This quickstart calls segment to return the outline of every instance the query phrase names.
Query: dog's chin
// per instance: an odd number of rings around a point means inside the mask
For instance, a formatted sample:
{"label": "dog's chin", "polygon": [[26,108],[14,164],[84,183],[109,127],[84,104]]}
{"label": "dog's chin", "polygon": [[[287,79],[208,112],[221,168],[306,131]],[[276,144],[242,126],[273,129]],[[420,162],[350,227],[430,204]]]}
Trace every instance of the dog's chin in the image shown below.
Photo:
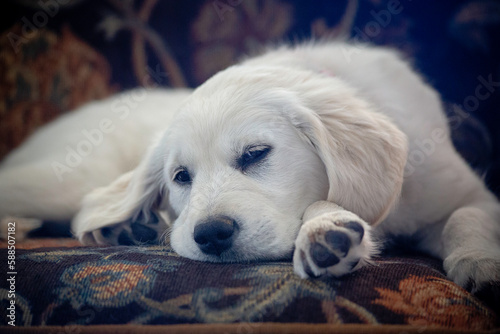
{"label": "dog's chin", "polygon": [[291,261],[293,254],[293,250],[284,252],[274,253],[258,252],[258,253],[246,250],[231,249],[223,252],[219,255],[206,254],[200,251],[186,253],[182,251],[178,251],[174,249],[180,256],[188,258],[192,260],[216,263],[248,263],[266,261],[277,261],[282,260],[287,261]]}

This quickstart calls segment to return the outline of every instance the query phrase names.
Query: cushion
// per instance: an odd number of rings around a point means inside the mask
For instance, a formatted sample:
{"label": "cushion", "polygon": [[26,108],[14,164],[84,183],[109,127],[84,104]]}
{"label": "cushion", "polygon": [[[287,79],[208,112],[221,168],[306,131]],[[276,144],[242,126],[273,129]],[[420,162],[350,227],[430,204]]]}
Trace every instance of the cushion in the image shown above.
{"label": "cushion", "polygon": [[[373,264],[341,279],[329,278],[303,280],[294,274],[292,263],[287,261],[227,264],[205,263],[180,257],[169,246],[61,247],[60,240],[56,247],[16,249],[15,264],[12,285],[5,279],[0,283],[1,316],[0,325],[9,326],[9,290],[15,289],[15,325],[20,326],[50,326],[107,325],[127,324],[131,325],[244,324],[248,330],[268,323],[295,324],[351,324],[365,329],[406,325],[408,331],[435,328],[445,329],[490,330],[496,327],[496,314],[469,293],[446,278],[439,260],[421,256],[388,256],[377,258]],[[7,259],[7,248],[0,250],[0,258]],[[74,246],[75,241],[69,241],[67,246]]]}

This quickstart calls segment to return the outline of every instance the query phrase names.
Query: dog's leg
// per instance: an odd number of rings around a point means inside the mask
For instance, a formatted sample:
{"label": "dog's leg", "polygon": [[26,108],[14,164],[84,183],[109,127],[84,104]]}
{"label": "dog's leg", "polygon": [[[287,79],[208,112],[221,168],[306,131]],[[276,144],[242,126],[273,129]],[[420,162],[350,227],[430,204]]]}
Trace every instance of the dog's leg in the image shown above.
{"label": "dog's leg", "polygon": [[304,222],[297,237],[293,260],[295,272],[302,278],[311,277],[316,277],[327,274],[339,277],[358,269],[370,261],[371,256],[377,254],[377,248],[371,237],[371,229],[370,225],[354,214],[331,202],[320,201],[309,206],[304,215]]}
{"label": "dog's leg", "polygon": [[90,234],[85,235],[81,241],[87,245],[144,245],[159,244],[164,234],[168,228],[164,221],[159,213],[151,212],[147,220],[143,215],[139,215],[136,219],[131,219],[115,224],[96,229]]}
{"label": "dog's leg", "polygon": [[85,193],[94,188],[93,180],[86,181],[84,174],[77,171],[68,175],[66,179],[62,182],[58,180],[51,167],[49,162],[42,161],[24,165],[11,167],[0,171],[0,219],[10,216],[25,218],[31,218],[43,220],[64,221],[69,221],[79,208],[79,204]]}
{"label": "dog's leg", "polygon": [[496,201],[472,204],[454,211],[444,226],[441,237],[441,243],[442,247],[441,254],[444,260],[444,268],[450,278],[456,283],[467,289],[498,309],[500,309],[500,207]]}
{"label": "dog's leg", "polygon": [[[108,186],[99,188],[88,194],[82,202],[82,208],[72,221],[72,228],[77,238],[86,245],[120,245],[155,244],[162,240],[163,235],[169,227],[170,219],[167,208],[164,213],[161,207],[151,208],[152,203],[148,204],[142,204],[150,196],[155,203],[158,195],[157,186],[161,183],[150,179],[150,185],[146,187],[146,183],[142,182],[143,176],[142,169],[138,167],[138,170],[125,173]],[[134,180],[134,174],[139,177]]]}

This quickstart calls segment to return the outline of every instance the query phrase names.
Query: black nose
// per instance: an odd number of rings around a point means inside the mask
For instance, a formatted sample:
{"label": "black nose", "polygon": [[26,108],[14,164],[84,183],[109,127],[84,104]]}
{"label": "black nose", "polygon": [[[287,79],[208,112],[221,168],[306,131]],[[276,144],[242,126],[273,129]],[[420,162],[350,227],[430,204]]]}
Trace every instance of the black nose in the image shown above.
{"label": "black nose", "polygon": [[196,226],[194,230],[194,239],[200,249],[207,254],[213,254],[219,256],[224,251],[230,248],[232,245],[236,224],[234,220],[224,217],[218,217],[218,218],[209,220]]}

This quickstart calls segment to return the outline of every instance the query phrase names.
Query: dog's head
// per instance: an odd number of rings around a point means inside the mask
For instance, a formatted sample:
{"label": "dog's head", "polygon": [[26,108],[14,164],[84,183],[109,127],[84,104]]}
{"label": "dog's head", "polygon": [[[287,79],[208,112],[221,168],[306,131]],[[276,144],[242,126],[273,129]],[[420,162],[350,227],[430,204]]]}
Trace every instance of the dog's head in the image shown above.
{"label": "dog's head", "polygon": [[368,222],[376,224],[384,218],[399,195],[406,158],[406,138],[389,120],[375,111],[341,80],[307,71],[285,68],[238,65],[219,73],[195,91],[181,109],[173,123],[134,172],[124,176],[103,192],[114,197],[115,204],[106,206],[104,196],[100,196],[100,209],[91,211],[87,203],[79,215],[80,226],[85,225],[85,221],[109,219],[118,222],[142,215],[146,217],[154,210],[166,211],[173,222],[170,238],[173,248],[181,255],[194,259],[212,261],[233,261],[282,258],[291,255],[296,237],[301,226],[303,213],[310,204],[320,200],[332,201],[357,214]]}

